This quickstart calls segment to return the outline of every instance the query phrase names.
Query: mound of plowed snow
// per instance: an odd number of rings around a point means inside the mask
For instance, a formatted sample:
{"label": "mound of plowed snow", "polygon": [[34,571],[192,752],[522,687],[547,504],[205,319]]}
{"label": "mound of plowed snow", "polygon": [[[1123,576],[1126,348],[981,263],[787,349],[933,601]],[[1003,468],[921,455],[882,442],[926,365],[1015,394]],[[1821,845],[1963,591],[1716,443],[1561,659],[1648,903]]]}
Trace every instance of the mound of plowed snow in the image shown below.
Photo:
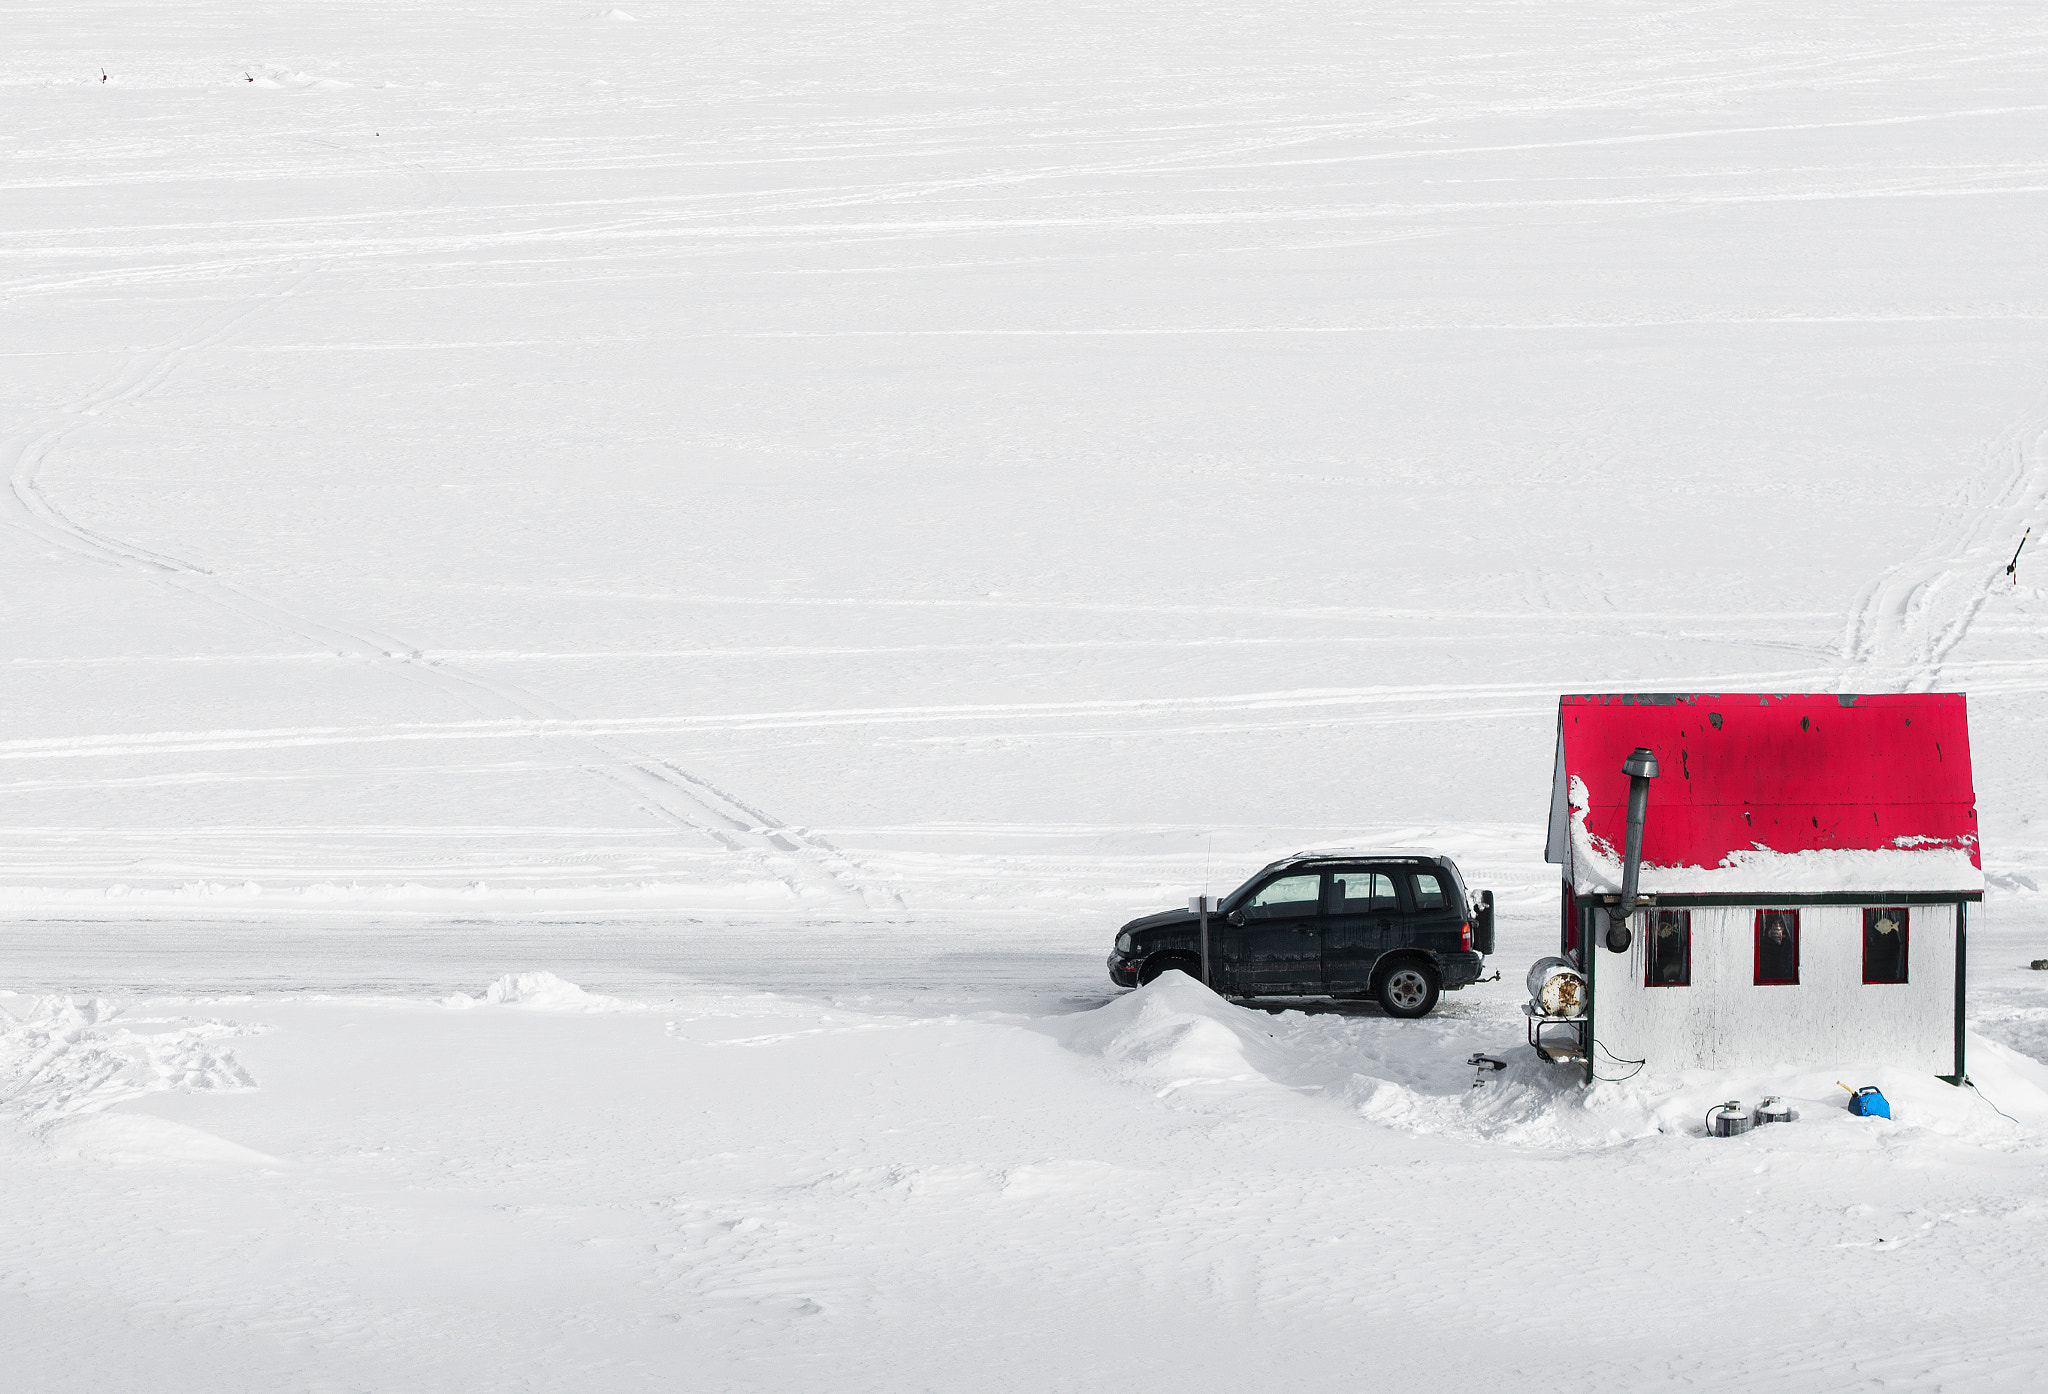
{"label": "mound of plowed snow", "polygon": [[601,1012],[625,1010],[626,1004],[614,997],[591,993],[551,972],[539,971],[503,975],[477,997],[455,994],[442,1000],[442,1005],[460,1010],[481,1006],[501,1006],[544,1011]]}
{"label": "mound of plowed snow", "polygon": [[[1394,1020],[1363,1009],[1265,1012],[1234,1005],[1177,971],[1093,1011],[1060,1020],[1057,1034],[1067,1049],[1103,1060],[1115,1073],[1160,1092],[1196,1085],[1272,1085],[1405,1132],[1547,1151],[1606,1147],[1649,1138],[1703,1138],[1706,1111],[1730,1099],[1752,1108],[1774,1094],[1799,1111],[1798,1131],[1776,1130],[1773,1146],[1850,1151],[1940,1138],[2002,1148],[2048,1132],[2048,1067],[1974,1034],[1969,1057],[1978,1089],[1959,1089],[1916,1071],[1846,1062],[1828,1067],[1658,1073],[1604,1061],[1591,1086],[1578,1068],[1553,1065],[1498,1037],[1498,1023],[1440,1013],[1421,1021]],[[1888,1096],[1895,1116],[1889,1121],[1849,1116],[1840,1082],[1855,1086],[1875,1084]],[[1477,1071],[1467,1062],[1475,1051],[1503,1059],[1506,1069]]]}
{"label": "mound of plowed snow", "polygon": [[1100,1058],[1126,1076],[1168,1085],[1212,1081],[1243,1081],[1267,1078],[1281,1062],[1272,1050],[1271,1016],[1231,1004],[1183,972],[1172,971],[1100,1008],[1065,1019],[1059,1035],[1063,1045],[1077,1053]]}

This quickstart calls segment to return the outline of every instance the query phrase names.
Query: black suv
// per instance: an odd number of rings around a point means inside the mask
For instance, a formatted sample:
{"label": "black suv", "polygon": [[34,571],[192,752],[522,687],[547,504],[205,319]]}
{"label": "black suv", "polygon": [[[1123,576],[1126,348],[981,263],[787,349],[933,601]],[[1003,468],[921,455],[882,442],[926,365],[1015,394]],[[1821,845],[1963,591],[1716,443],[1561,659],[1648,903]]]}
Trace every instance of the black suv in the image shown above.
{"label": "black suv", "polygon": [[[1389,1015],[1415,1019],[1432,1011],[1442,990],[1461,988],[1480,977],[1484,955],[1493,949],[1492,893],[1469,897],[1454,861],[1439,854],[1410,851],[1306,853],[1272,863],[1219,902],[1208,918],[1213,989],[1235,996],[1327,995],[1375,997]],[[1123,926],[1108,964],[1112,982],[1123,988],[1146,983],[1174,968],[1201,979],[1199,915],[1193,910],[1174,910],[1137,919]]]}

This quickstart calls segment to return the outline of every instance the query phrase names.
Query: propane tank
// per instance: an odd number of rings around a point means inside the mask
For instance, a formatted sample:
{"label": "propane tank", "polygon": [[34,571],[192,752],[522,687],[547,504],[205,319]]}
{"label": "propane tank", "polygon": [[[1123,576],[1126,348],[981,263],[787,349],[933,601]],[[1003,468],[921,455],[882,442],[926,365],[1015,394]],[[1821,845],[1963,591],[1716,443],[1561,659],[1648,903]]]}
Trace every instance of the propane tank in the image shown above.
{"label": "propane tank", "polygon": [[1539,996],[1543,980],[1554,967],[1571,967],[1570,961],[1562,957],[1551,956],[1537,960],[1528,971],[1525,980],[1529,995],[1533,998]]}
{"label": "propane tank", "polygon": [[1748,1132],[1752,1125],[1751,1115],[1739,1101],[1731,1100],[1713,1107],[1706,1115],[1706,1131],[1709,1136],[1724,1137],[1739,1135]]}
{"label": "propane tank", "polygon": [[1529,992],[1538,1012],[1545,1016],[1568,1019],[1583,1016],[1588,1002],[1587,985],[1583,976],[1564,958],[1550,957],[1540,960],[1531,967],[1526,980]]}
{"label": "propane tank", "polygon": [[1767,1096],[1755,1111],[1753,1121],[1755,1126],[1796,1121],[1798,1117],[1797,1110],[1787,1104],[1778,1096]]}

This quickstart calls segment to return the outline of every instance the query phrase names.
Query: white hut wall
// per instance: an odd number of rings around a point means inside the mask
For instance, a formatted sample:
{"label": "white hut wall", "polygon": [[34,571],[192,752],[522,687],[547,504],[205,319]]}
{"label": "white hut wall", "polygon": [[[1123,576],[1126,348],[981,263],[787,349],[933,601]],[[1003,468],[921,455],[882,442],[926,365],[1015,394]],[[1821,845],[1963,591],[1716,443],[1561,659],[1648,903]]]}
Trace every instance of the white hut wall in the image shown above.
{"label": "white hut wall", "polygon": [[1596,947],[1595,1038],[1617,1060],[1646,1060],[1654,1069],[1737,1068],[1776,1064],[1891,1064],[1946,1075],[1953,1067],[1956,908],[1948,905],[1911,906],[1907,983],[1866,984],[1863,980],[1863,907],[1855,906],[1800,907],[1799,982],[1785,985],[1756,984],[1756,907],[1692,909],[1690,983],[1686,986],[1647,986],[1647,916],[1635,917],[1633,945],[1621,955]]}

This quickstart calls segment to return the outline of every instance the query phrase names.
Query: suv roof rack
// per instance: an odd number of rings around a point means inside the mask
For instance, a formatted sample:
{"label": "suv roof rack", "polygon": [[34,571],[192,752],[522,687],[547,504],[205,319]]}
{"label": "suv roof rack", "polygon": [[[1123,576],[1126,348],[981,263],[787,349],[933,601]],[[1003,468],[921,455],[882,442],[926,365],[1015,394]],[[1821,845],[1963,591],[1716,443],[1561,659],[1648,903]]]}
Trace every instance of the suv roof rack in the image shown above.
{"label": "suv roof rack", "polygon": [[1316,860],[1355,860],[1364,859],[1394,861],[1418,861],[1423,860],[1451,862],[1453,858],[1434,849],[1411,847],[1344,847],[1301,851],[1280,860],[1287,862],[1300,862]]}

